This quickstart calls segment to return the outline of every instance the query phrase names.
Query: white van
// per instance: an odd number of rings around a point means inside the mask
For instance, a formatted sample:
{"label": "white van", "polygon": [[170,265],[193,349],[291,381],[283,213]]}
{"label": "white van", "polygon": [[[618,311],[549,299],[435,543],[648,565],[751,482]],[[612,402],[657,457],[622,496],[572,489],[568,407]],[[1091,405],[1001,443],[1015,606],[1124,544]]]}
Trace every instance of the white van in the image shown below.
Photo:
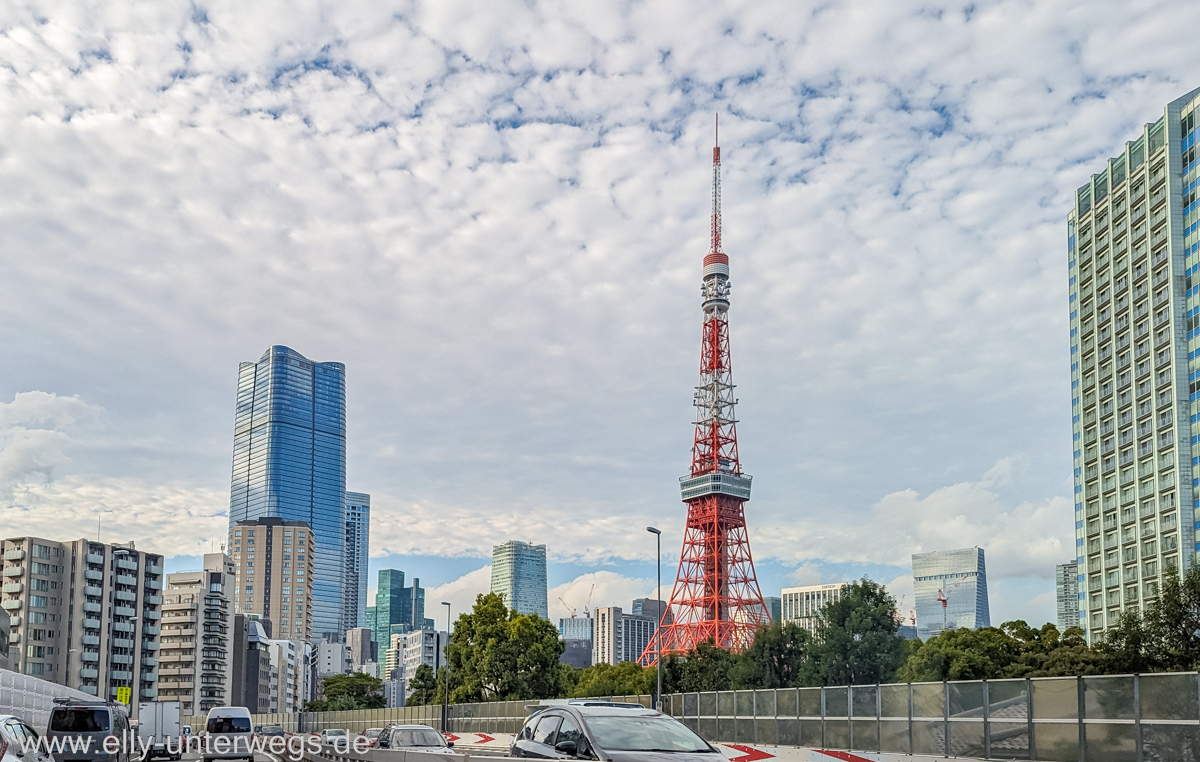
{"label": "white van", "polygon": [[251,714],[246,707],[217,707],[209,711],[201,749],[204,760],[245,758],[249,762],[254,762],[252,746],[253,735]]}

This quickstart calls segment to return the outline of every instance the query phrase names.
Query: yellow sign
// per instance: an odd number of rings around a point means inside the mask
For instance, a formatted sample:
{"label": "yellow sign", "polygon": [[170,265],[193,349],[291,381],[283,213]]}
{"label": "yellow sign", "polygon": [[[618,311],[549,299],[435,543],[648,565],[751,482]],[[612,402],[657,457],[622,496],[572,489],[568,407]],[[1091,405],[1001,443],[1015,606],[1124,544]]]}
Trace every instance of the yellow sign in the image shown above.
{"label": "yellow sign", "polygon": [[125,703],[126,705],[130,705],[131,697],[131,687],[117,687],[117,701],[121,703]]}

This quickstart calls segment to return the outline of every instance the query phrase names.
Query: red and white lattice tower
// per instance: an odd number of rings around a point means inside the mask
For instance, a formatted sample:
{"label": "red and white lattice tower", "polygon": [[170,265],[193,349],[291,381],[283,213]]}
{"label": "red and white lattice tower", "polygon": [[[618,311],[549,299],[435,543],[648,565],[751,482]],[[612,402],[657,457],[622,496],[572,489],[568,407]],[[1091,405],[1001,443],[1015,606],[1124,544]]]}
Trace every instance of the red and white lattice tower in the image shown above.
{"label": "red and white lattice tower", "polygon": [[742,473],[738,453],[727,312],[730,304],[729,258],[722,250],[720,143],[714,146],[710,252],[704,257],[702,292],[703,323],[700,380],[694,399],[696,415],[691,474],[680,479],[682,498],[689,510],[676,582],[659,628],[638,662],[644,665],[655,665],[659,655],[685,654],[706,640],[721,648],[740,650],[749,645],[758,626],[770,621],[757,580],[745,521],[744,504],[750,497],[751,477]]}

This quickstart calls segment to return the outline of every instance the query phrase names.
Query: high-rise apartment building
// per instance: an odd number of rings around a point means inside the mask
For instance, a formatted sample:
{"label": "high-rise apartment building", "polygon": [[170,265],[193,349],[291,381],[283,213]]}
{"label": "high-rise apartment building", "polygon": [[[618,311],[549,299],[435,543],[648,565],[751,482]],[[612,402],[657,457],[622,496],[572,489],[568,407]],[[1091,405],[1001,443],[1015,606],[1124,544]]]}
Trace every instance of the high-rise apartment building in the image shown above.
{"label": "high-rise apartment building", "polygon": [[298,640],[275,639],[270,641],[270,655],[272,670],[277,676],[272,698],[275,706],[272,712],[283,713],[295,713],[300,711],[304,704],[313,698],[312,669],[314,657],[311,643]]}
{"label": "high-rise apartment building", "polygon": [[345,512],[345,539],[344,552],[345,564],[344,631],[365,626],[369,576],[368,572],[370,511],[370,494],[346,491]]}
{"label": "high-rise apartment building", "polygon": [[403,634],[417,630],[433,628],[432,621],[425,618],[425,590],[421,587],[417,578],[413,578],[411,586],[405,587],[405,575],[402,570],[384,569],[378,572],[375,605],[367,609],[367,625],[372,631],[377,650],[389,647],[392,634]]}
{"label": "high-rise apartment building", "polygon": [[1079,627],[1078,563],[1073,561],[1063,564],[1056,565],[1057,626],[1060,632],[1064,632],[1069,627]]}
{"label": "high-rise apartment building", "polygon": [[158,687],[158,701],[180,701],[182,714],[186,716],[206,715],[211,708],[229,705],[233,692],[233,653],[235,647],[230,592],[236,583],[233,564],[225,553],[204,554],[202,571],[168,573],[164,595]]}
{"label": "high-rise apartment building", "polygon": [[521,613],[535,613],[548,620],[546,557],[546,546],[517,541],[509,541],[493,548],[491,579],[491,592],[500,594],[509,608]]}
{"label": "high-rise apartment building", "polygon": [[85,539],[63,542],[33,537],[15,537],[0,541],[3,563],[3,589],[0,606],[9,617],[10,669],[115,701],[120,687],[130,688],[133,715],[140,701],[154,700],[157,694],[159,641],[162,611],[163,556],[136,550],[132,545],[106,544]]}
{"label": "high-rise apartment building", "polygon": [[780,602],[779,617],[772,620],[796,624],[815,635],[820,612],[825,605],[839,599],[844,588],[849,584],[845,582],[838,583],[782,588]]}
{"label": "high-rise apartment building", "polygon": [[1194,313],[1200,298],[1190,286],[1200,258],[1195,226],[1200,214],[1193,203],[1200,169],[1195,145],[1200,88],[1166,105],[1163,114],[1077,190],[1067,221],[1076,549],[1080,586],[1079,622],[1094,643],[1127,610],[1141,610],[1157,597],[1165,574],[1179,574],[1194,562],[1195,495],[1192,443],[1200,431],[1195,379],[1200,365]]}
{"label": "high-rise apartment building", "polygon": [[625,614],[620,607],[600,607],[593,612],[594,624],[592,664],[606,663],[615,665],[627,661],[638,661],[657,630],[658,624],[652,617]]}
{"label": "high-rise apartment building", "polygon": [[246,706],[252,714],[264,714],[270,712],[271,669],[270,664],[268,621],[241,614],[235,614],[233,618],[232,637],[233,650],[231,675],[232,689],[229,706]]}
{"label": "high-rise apartment building", "polygon": [[306,522],[315,534],[315,570],[312,583],[312,627],[317,636],[340,640],[344,633],[345,559],[346,404],[344,364],[333,362],[315,363],[285,346],[273,346],[257,361],[240,364],[236,407],[229,525],[267,517]]}
{"label": "high-rise apartment building", "polygon": [[319,679],[331,676],[350,673],[351,669],[350,652],[346,644],[322,641],[316,644],[317,662],[317,675]]}
{"label": "high-rise apartment building", "polygon": [[427,664],[435,674],[446,662],[445,648],[448,642],[448,635],[445,631],[422,630],[405,634],[403,655],[404,667],[403,674],[406,684],[406,688],[411,693],[412,680],[421,664]]}
{"label": "high-rise apartment building", "polygon": [[975,629],[991,626],[986,578],[984,548],[973,547],[962,549],[914,554],[912,558],[915,606],[918,636],[923,640],[937,636],[946,629],[966,628]]}
{"label": "high-rise apartment building", "polygon": [[405,679],[405,668],[404,651],[407,637],[407,633],[394,633],[389,636],[388,644],[384,652],[382,680]]}
{"label": "high-rise apartment building", "polygon": [[315,533],[304,521],[286,521],[276,517],[263,518],[236,522],[230,529],[229,547],[236,574],[237,582],[233,597],[236,611],[260,616],[271,621],[275,639],[309,640],[313,639],[315,615],[315,569],[319,560]]}

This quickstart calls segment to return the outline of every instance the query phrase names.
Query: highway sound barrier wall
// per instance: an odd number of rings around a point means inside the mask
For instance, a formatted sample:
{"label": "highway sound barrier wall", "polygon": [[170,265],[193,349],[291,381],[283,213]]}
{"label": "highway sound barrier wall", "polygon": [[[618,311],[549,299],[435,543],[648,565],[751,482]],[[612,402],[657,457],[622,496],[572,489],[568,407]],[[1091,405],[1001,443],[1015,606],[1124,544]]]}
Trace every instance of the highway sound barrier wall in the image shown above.
{"label": "highway sound barrier wall", "polygon": [[[1023,759],[1053,762],[1200,762],[1200,673],[1184,673],[899,684],[676,694],[663,697],[664,710],[710,741],[761,746],[784,746],[1005,760]],[[288,732],[313,732],[332,727],[358,731],[391,723],[418,723],[457,733],[518,733],[530,707],[540,702],[530,700],[451,705],[449,728],[441,728],[441,706],[337,712],[255,716],[255,724],[281,724]],[[650,706],[650,695],[605,697]]]}

